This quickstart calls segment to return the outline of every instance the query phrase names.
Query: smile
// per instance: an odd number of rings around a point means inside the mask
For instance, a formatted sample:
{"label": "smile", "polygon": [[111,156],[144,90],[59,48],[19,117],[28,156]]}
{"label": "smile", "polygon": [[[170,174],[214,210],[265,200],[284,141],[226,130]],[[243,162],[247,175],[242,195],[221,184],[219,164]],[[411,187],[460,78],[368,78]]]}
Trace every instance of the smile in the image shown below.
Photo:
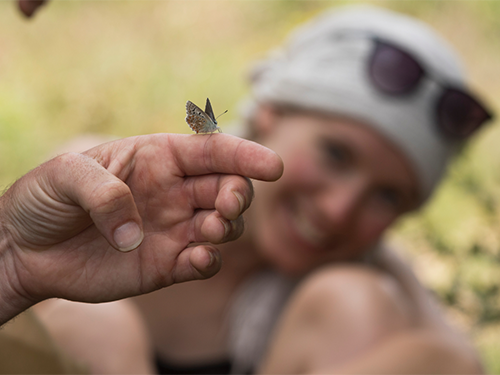
{"label": "smile", "polygon": [[295,201],[289,205],[289,224],[294,240],[309,250],[315,252],[324,252],[332,249],[331,232],[323,226],[318,225],[318,222],[311,217],[311,216],[303,206],[306,202],[297,202]]}

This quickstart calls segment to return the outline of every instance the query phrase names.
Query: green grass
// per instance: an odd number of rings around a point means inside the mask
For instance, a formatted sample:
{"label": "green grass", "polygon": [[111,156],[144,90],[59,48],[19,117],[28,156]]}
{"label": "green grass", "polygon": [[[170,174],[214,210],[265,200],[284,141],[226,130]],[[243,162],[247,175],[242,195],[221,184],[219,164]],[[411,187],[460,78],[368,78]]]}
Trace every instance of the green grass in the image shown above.
{"label": "green grass", "polygon": [[[225,0],[131,1],[52,1],[32,20],[24,20],[17,12],[12,1],[0,1],[0,190],[42,161],[59,145],[79,135],[94,133],[121,137],[154,132],[190,132],[184,121],[185,101],[190,100],[201,106],[209,96],[217,114],[229,108],[229,113],[220,119],[222,128],[238,118],[238,105],[248,92],[245,78],[252,61],[265,56],[267,51],[282,42],[292,28],[324,9],[344,4],[348,1],[229,1]],[[389,236],[402,245],[424,284],[434,290],[446,306],[452,320],[472,336],[485,360],[489,373],[500,373],[500,179],[500,131],[497,121],[474,140],[451,170],[448,177],[433,199],[420,214],[407,218]],[[370,2],[418,17],[434,26],[463,56],[470,75],[471,86],[486,97],[496,113],[500,112],[500,76],[498,69],[500,58],[500,1],[414,1],[374,1]]]}

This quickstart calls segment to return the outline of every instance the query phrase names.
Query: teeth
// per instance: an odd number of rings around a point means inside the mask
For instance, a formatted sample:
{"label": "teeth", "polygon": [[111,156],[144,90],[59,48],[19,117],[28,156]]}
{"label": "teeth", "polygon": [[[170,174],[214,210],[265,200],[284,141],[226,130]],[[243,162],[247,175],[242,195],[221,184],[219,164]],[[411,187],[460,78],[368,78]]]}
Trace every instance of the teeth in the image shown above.
{"label": "teeth", "polygon": [[324,245],[327,239],[328,235],[322,229],[317,227],[307,216],[303,214],[301,210],[298,210],[298,213],[296,210],[294,217],[294,221],[296,225],[296,229],[303,238],[313,246],[320,246]]}

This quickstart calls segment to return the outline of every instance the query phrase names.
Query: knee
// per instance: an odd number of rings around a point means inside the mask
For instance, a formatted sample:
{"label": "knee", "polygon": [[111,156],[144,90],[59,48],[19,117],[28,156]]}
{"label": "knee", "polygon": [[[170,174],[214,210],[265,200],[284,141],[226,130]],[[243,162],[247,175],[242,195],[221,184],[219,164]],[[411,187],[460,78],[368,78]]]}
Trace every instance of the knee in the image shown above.
{"label": "knee", "polygon": [[309,318],[322,322],[330,322],[334,316],[336,321],[342,321],[345,330],[351,330],[350,334],[357,332],[367,337],[379,337],[411,326],[413,322],[410,303],[402,289],[394,279],[388,275],[374,269],[364,266],[329,266],[319,270],[306,279],[296,294],[297,304]]}
{"label": "knee", "polygon": [[117,373],[122,372],[128,367],[142,369],[149,365],[149,358],[151,350],[146,329],[139,313],[131,302],[125,300],[99,304],[80,303],[63,300],[49,300],[35,306],[35,311],[38,316],[58,345],[63,348],[72,357],[89,366],[92,372],[101,373]]}
{"label": "knee", "polygon": [[108,340],[119,340],[123,339],[123,335],[141,334],[142,330],[142,322],[139,314],[133,304],[125,300],[99,304],[92,304],[75,302],[59,299],[53,299],[41,303],[35,307],[35,312],[46,326],[60,337],[66,339],[72,339],[92,335],[93,337],[100,336],[104,337]]}

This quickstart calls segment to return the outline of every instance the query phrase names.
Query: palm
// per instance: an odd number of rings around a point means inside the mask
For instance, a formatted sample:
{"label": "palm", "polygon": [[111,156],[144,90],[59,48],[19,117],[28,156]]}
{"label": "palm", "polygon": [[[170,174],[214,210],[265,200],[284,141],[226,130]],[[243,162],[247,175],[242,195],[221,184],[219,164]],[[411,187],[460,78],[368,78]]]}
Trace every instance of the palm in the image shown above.
{"label": "palm", "polygon": [[[55,296],[84,301],[106,301],[151,291],[178,282],[202,277],[189,261],[193,248],[186,248],[190,243],[207,241],[201,226],[217,205],[229,207],[220,193],[221,182],[230,177],[213,173],[217,171],[226,171],[237,174],[244,172],[254,178],[275,179],[280,175],[280,163],[269,164],[266,171],[262,164],[248,158],[233,160],[229,158],[207,159],[209,148],[229,138],[197,137],[195,141],[186,142],[186,136],[174,136],[176,141],[181,140],[182,148],[171,147],[172,135],[153,135],[122,140],[87,151],[87,155],[98,160],[103,167],[128,185],[143,223],[144,239],[141,245],[134,251],[123,253],[112,247],[93,222],[88,213],[69,196],[61,195],[49,185],[42,184],[31,196],[35,203],[43,202],[44,212],[49,211],[51,216],[32,216],[17,235],[23,251],[16,252],[18,260],[16,272],[23,281],[23,287],[31,294],[41,298]],[[51,225],[39,225],[48,219]],[[82,179],[81,184],[87,183],[85,177],[77,176]],[[232,143],[241,141],[231,138]],[[235,144],[235,150],[239,150],[239,145]]]}

